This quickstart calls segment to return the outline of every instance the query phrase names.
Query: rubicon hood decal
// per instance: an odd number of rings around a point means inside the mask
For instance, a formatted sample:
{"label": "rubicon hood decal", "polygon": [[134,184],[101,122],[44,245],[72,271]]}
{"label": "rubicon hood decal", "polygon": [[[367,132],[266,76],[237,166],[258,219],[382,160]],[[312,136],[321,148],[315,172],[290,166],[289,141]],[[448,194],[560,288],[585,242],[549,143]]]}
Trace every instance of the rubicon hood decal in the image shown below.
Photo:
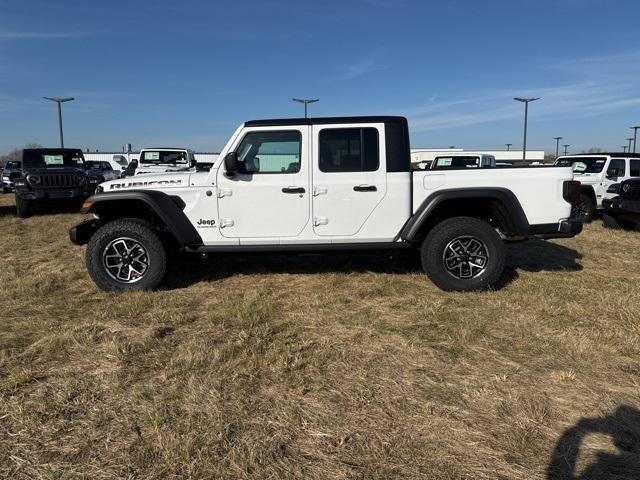
{"label": "rubicon hood decal", "polygon": [[137,189],[165,187],[177,187],[189,185],[189,174],[161,174],[159,175],[142,175],[104,182],[102,185],[103,191],[113,191],[125,189]]}
{"label": "rubicon hood decal", "polygon": [[126,182],[115,181],[107,186],[109,190],[114,190],[130,188],[148,187],[152,186],[175,185],[181,185],[183,180],[149,180],[147,181],[124,181]]}

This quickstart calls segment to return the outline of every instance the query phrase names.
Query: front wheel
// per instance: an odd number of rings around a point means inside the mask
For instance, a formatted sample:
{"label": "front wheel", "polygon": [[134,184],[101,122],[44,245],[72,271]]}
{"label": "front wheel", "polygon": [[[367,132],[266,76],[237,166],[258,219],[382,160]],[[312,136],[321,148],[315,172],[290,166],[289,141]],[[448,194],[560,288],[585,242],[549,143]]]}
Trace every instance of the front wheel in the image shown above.
{"label": "front wheel", "polygon": [[86,263],[89,274],[98,287],[106,291],[151,290],[157,288],[163,279],[167,264],[167,256],[163,244],[150,223],[139,219],[131,218],[115,220],[106,224],[96,231],[87,245],[86,256]]}
{"label": "front wheel", "polygon": [[16,194],[15,199],[16,210],[18,218],[27,218],[33,215],[35,208],[34,202],[23,199]]}
{"label": "front wheel", "polygon": [[421,248],[421,260],[424,271],[437,287],[447,291],[465,291],[486,289],[492,286],[498,281],[502,274],[505,262],[505,249],[504,244],[498,233],[487,222],[471,217],[455,217],[443,221],[435,226],[426,237]]}

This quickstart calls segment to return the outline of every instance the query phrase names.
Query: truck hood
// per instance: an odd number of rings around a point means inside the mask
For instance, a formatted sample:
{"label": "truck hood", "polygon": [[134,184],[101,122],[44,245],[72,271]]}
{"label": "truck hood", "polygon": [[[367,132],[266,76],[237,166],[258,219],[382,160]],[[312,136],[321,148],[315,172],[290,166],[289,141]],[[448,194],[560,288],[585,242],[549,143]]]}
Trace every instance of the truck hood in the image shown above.
{"label": "truck hood", "polygon": [[155,190],[184,187],[188,187],[191,174],[190,172],[167,172],[169,173],[152,174],[148,174],[130,177],[104,182],[100,185],[104,192],[128,190],[155,189]]}

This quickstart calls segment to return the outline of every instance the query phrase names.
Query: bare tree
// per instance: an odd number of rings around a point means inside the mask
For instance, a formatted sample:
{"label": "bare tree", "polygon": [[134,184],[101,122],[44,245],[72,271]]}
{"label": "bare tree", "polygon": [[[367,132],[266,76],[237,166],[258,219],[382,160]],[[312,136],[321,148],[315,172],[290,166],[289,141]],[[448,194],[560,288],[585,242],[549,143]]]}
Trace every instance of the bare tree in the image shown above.
{"label": "bare tree", "polygon": [[[12,161],[22,161],[22,148],[16,148],[7,154],[0,157],[0,165],[3,169],[7,162]],[[41,148],[42,146],[36,143],[29,143],[31,144],[26,144],[24,148]]]}
{"label": "bare tree", "polygon": [[585,151],[584,151],[581,153],[588,154],[593,154],[602,153],[603,151],[603,149],[599,147],[595,146],[594,146]]}

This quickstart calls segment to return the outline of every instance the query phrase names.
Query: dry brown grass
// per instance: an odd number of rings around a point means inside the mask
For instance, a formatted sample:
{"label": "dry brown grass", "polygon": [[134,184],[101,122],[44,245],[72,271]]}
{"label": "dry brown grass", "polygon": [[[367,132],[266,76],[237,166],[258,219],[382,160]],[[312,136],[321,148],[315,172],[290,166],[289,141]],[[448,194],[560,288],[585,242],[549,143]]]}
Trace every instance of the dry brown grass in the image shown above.
{"label": "dry brown grass", "polygon": [[165,289],[154,293],[110,294],[97,290],[84,271],[83,249],[69,244],[66,230],[82,216],[52,213],[25,220],[14,219],[11,195],[0,196],[0,288],[0,476],[10,478],[314,478],[545,479],[557,444],[556,462],[572,448],[583,447],[576,457],[577,468],[620,468],[621,478],[640,478],[640,319],[640,233],[606,231],[596,222],[576,239],[511,245],[508,270],[500,291],[469,294],[443,293],[428,282],[411,256],[222,256],[174,263]]}

